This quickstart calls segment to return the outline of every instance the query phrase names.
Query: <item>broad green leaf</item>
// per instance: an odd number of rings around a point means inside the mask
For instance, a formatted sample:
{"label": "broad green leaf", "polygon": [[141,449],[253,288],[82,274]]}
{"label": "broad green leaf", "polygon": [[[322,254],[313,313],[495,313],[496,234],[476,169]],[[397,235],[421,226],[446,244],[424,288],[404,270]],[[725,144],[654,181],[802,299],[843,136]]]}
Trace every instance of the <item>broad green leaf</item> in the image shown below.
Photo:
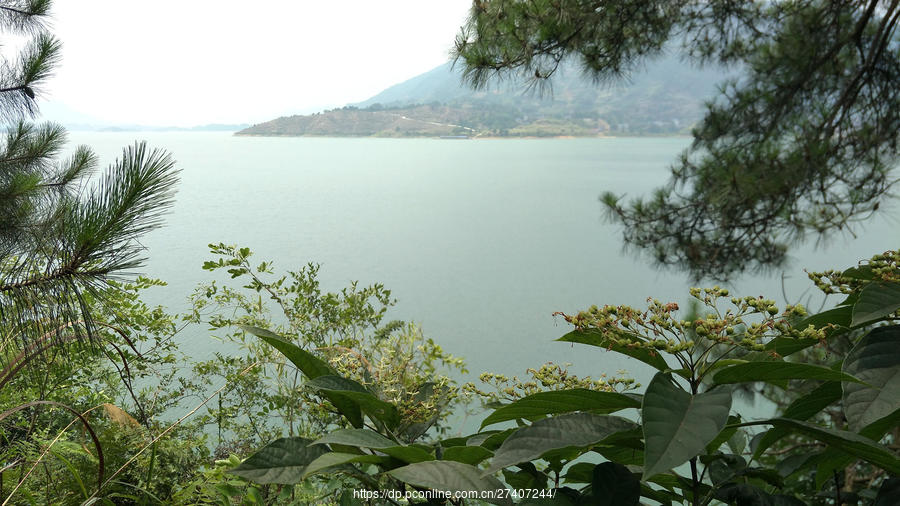
{"label": "broad green leaf", "polygon": [[777,361],[775,362],[752,362],[731,366],[723,369],[714,375],[713,380],[715,384],[728,384],[761,381],[767,382],[783,380],[806,379],[830,381],[838,381],[859,382],[858,379],[849,374],[826,367],[811,364]]}
{"label": "broad green leaf", "polygon": [[[693,493],[695,485],[690,479],[680,476],[674,473],[658,474],[645,481],[662,486],[665,490],[675,493],[676,490],[682,490],[682,497],[687,497]],[[709,485],[701,482],[699,485],[699,494],[701,497],[711,492],[713,488]]]}
{"label": "broad green leaf", "polygon": [[732,426],[734,424],[740,423],[741,419],[739,416],[729,416],[726,423],[726,427],[708,444],[707,444],[705,449],[707,454],[713,454],[718,450],[720,446],[728,441],[736,434],[738,429]]}
{"label": "broad green leaf", "polygon": [[716,491],[715,497],[730,504],[753,506],[806,506],[803,502],[791,496],[783,495],[773,495],[768,493],[754,485],[745,483],[738,484],[728,484]]}
{"label": "broad green leaf", "polygon": [[570,447],[581,448],[596,444],[614,433],[634,429],[636,424],[623,418],[612,416],[604,416],[587,413],[575,413],[539,420],[528,426],[520,428],[511,434],[495,452],[488,473],[516,464],[533,460],[550,451]]}
{"label": "broad green leaf", "polygon": [[[436,442],[445,449],[456,446],[466,446],[471,438],[476,436],[480,436],[485,435],[482,433],[480,434],[473,434],[464,436],[454,437],[443,439]],[[491,432],[497,432],[495,431],[488,431]]]}
{"label": "broad green leaf", "polygon": [[[362,428],[364,424],[362,410],[359,404],[351,398],[341,394],[341,388],[351,388],[365,390],[362,386],[351,380],[339,381],[345,379],[330,374],[317,377],[318,383],[307,382],[307,385],[318,390],[319,394],[330,401],[334,406],[351,424],[354,428]],[[333,390],[318,388],[320,384],[337,388],[337,390]]]}
{"label": "broad green leaf", "polygon": [[865,265],[860,265],[860,266],[848,268],[841,273],[842,278],[843,277],[862,280],[868,280],[870,281],[875,279],[875,275],[873,271],[871,266]]}
{"label": "broad green leaf", "polygon": [[571,483],[591,483],[593,480],[593,472],[596,464],[588,462],[581,462],[574,464],[567,468],[564,478],[564,482],[568,484]]}
{"label": "broad green leaf", "polygon": [[701,457],[701,461],[706,465],[706,470],[712,483],[716,485],[720,485],[731,480],[736,476],[740,475],[746,468],[746,462],[744,458],[738,455],[726,454],[719,453],[712,456],[705,456]]}
{"label": "broad green leaf", "polygon": [[307,382],[305,385],[327,395],[331,401],[334,398],[350,400],[359,406],[361,410],[370,416],[383,422],[393,429],[399,422],[399,414],[393,405],[379,399],[358,383],[349,379],[333,375],[327,375],[318,377]]}
{"label": "broad green leaf", "polygon": [[900,503],[900,478],[895,477],[887,479],[883,482],[875,499],[873,506],[895,506]]}
{"label": "broad green leaf", "polygon": [[[822,384],[808,394],[797,399],[788,406],[781,417],[805,421],[817,414],[827,407],[841,398],[841,383],[834,381],[830,381]],[[753,458],[756,459],[767,449],[790,432],[783,427],[771,427],[759,440],[754,450]]]}
{"label": "broad green leaf", "polygon": [[811,324],[815,329],[820,329],[832,324],[841,327],[850,327],[852,316],[852,306],[839,306],[834,308],[812,315],[797,323],[794,327],[801,330],[806,330]]}
{"label": "broad green leaf", "polygon": [[874,329],[860,340],[844,361],[843,371],[862,380],[866,384],[843,383],[843,399],[844,411],[851,430],[856,431],[900,409],[900,326],[889,326]]}
{"label": "broad green leaf", "polygon": [[614,392],[603,392],[579,388],[577,389],[542,392],[525,397],[494,411],[481,424],[482,428],[495,423],[518,419],[532,419],[539,416],[579,411],[603,410],[608,413],[628,408],[640,408],[640,402],[628,396]]}
{"label": "broad green leaf", "polygon": [[256,336],[275,348],[279,351],[295,365],[308,379],[314,379],[320,376],[337,374],[328,364],[279,335],[267,330],[247,325],[239,325],[243,330]]}
{"label": "broad green leaf", "polygon": [[512,428],[501,431],[488,431],[483,434],[479,434],[472,437],[466,442],[467,446],[481,446],[491,451],[496,451],[511,434],[518,429],[513,428]]}
{"label": "broad green leaf", "polygon": [[645,393],[642,409],[643,429],[645,442],[644,467],[644,479],[673,468],[700,454],[705,448],[722,430],[727,422],[732,400],[731,389],[719,387],[705,393],[692,395],[673,384],[671,377],[662,373],[657,373],[651,381]]}
{"label": "broad green leaf", "polygon": [[434,460],[434,456],[429,452],[417,446],[409,445],[411,446],[395,446],[378,450],[381,452],[408,463],[414,463]]}
{"label": "broad green leaf", "polygon": [[301,482],[307,466],[316,459],[329,451],[324,445],[310,444],[311,440],[294,436],[293,438],[280,438],[267,445],[248,458],[237,467],[228,472],[259,484],[295,484]]}
{"label": "broad green leaf", "polygon": [[533,463],[529,462],[525,462],[518,465],[519,470],[505,469],[502,472],[505,482],[510,488],[517,489],[546,489],[548,485],[548,476],[545,471],[539,471]]}
{"label": "broad green leaf", "polygon": [[803,350],[821,343],[819,340],[811,338],[796,338],[778,337],[766,344],[766,350],[773,351],[782,357],[786,357]]}
{"label": "broad green leaf", "polygon": [[808,461],[809,464],[814,464],[815,468],[816,488],[821,489],[826,482],[833,477],[835,472],[841,472],[856,461],[856,458],[833,448],[829,448],[818,454],[815,458]]}
{"label": "broad green leaf", "polygon": [[632,472],[622,465],[611,462],[606,462],[595,466],[593,473],[592,490],[593,504],[597,506],[635,506],[639,504],[641,494],[640,481]]}
{"label": "broad green leaf", "polygon": [[[429,461],[416,463],[389,471],[388,474],[403,482],[417,487],[449,492],[466,491],[498,491],[505,488],[501,482],[492,476],[482,476],[481,470],[474,466],[454,461]],[[489,499],[485,500],[493,504],[509,505],[513,502],[507,497]]]}
{"label": "broad green leaf", "polygon": [[727,441],[727,445],[731,452],[739,455],[743,453],[747,446],[748,442],[748,435],[745,431],[739,430],[731,436]]}
{"label": "broad green leaf", "polygon": [[893,474],[900,474],[900,460],[890,450],[866,437],[852,432],[827,428],[807,422],[784,418],[775,418],[773,419],[742,423],[740,426],[765,425],[769,424],[778,427],[784,427],[822,442],[835,449],[884,469]]}
{"label": "broad green leaf", "polygon": [[790,455],[779,460],[775,464],[775,469],[783,478],[787,478],[804,468],[807,467],[809,462],[816,459],[821,453],[817,451],[813,450],[809,452]]}
{"label": "broad green leaf", "polygon": [[607,445],[605,444],[594,447],[594,451],[598,453],[608,460],[626,465],[630,465],[643,466],[644,462],[644,453],[642,449],[631,448],[614,445]]}
{"label": "broad green leaf", "polygon": [[880,441],[885,434],[900,425],[900,408],[889,415],[873,422],[863,428],[859,432],[859,434],[874,441]]}
{"label": "broad green leaf", "polygon": [[358,447],[379,449],[397,446],[397,443],[370,429],[338,429],[315,441],[316,444],[335,444]]}
{"label": "broad green leaf", "polygon": [[[812,461],[816,466],[816,485],[819,489],[835,472],[844,469],[858,459],[834,448],[828,448],[820,453]],[[892,430],[900,424],[900,409],[891,415],[883,418],[863,428],[858,434],[874,442],[878,442],[888,431]]]}
{"label": "broad green leaf", "polygon": [[385,464],[393,461],[390,457],[371,455],[362,455],[330,452],[320,456],[306,466],[303,475],[303,479],[311,475],[326,469],[344,464],[355,463],[380,464]]}
{"label": "broad green leaf", "polygon": [[[658,352],[641,348],[629,348],[625,346],[613,343],[600,332],[595,330],[574,330],[556,340],[559,341],[585,344],[602,348],[625,355],[643,362],[661,371],[668,368],[666,361]],[[643,339],[637,335],[621,332],[623,338],[633,339],[639,341],[643,341]]]}
{"label": "broad green leaf", "polygon": [[896,312],[900,307],[900,283],[892,283],[878,282],[866,285],[860,292],[859,297],[853,307],[851,326],[857,326],[877,321]]}
{"label": "broad green leaf", "polygon": [[640,483],[641,496],[657,502],[662,506],[670,506],[674,503],[680,504],[684,501],[684,497],[669,490],[657,490],[650,487],[644,483]]}
{"label": "broad green leaf", "polygon": [[480,446],[455,446],[447,448],[443,452],[442,459],[460,462],[472,465],[476,465],[484,460],[493,456],[492,452]]}

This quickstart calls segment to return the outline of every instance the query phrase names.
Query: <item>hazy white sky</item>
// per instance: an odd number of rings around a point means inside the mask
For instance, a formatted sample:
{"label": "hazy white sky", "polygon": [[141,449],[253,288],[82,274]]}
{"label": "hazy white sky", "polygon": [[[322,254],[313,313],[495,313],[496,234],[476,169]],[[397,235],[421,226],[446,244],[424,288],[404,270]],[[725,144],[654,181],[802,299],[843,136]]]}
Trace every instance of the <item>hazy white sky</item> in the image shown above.
{"label": "hazy white sky", "polygon": [[55,1],[52,31],[63,43],[62,63],[46,89],[47,111],[58,110],[59,105],[106,122],[186,126],[210,123],[253,123],[288,114],[310,112],[366,99],[390,85],[420,74],[446,61],[455,36],[466,17],[471,0],[279,0],[236,1],[230,0],[158,0],[153,2],[126,0]]}

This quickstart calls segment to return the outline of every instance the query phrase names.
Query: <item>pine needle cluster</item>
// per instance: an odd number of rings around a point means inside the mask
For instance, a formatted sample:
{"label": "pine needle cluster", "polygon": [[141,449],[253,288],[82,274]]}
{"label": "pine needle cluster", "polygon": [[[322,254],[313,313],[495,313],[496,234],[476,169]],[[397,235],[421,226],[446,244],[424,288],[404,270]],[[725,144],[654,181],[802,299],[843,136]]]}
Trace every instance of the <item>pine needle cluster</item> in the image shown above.
{"label": "pine needle cluster", "polygon": [[[24,345],[42,339],[59,339],[63,330],[81,337],[92,335],[91,317],[83,296],[87,290],[98,296],[107,279],[130,272],[141,264],[139,236],[161,225],[161,217],[171,205],[177,176],[174,160],[166,153],[138,143],[124,149],[120,158],[98,175],[98,158],[87,146],[68,147],[65,129],[53,123],[36,124],[30,121],[37,115],[37,100],[59,59],[61,44],[47,30],[49,0],[22,0],[0,2],[0,32],[27,37],[17,57],[0,62],[0,119],[9,129],[0,146],[0,328]],[[61,159],[66,150],[72,154]]]}

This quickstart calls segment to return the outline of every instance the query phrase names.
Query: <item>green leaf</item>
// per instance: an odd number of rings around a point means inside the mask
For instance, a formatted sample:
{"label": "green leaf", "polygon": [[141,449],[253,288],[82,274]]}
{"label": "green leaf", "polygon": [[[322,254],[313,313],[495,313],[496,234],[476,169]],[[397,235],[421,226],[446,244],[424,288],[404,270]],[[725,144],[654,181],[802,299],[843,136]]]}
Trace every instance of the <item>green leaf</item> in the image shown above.
{"label": "green leaf", "polygon": [[[629,348],[625,346],[611,342],[603,333],[595,330],[574,330],[556,340],[559,341],[585,344],[602,348],[612,351],[634,358],[651,366],[660,371],[665,370],[669,367],[665,360],[658,352],[641,348]],[[639,336],[621,331],[622,338],[637,341],[645,341]]]}
{"label": "green leaf", "polygon": [[741,419],[737,416],[729,416],[724,429],[708,444],[707,444],[705,449],[707,454],[713,454],[718,450],[720,446],[731,439],[736,433],[738,429],[732,426],[734,424],[740,423]]}
{"label": "green leaf", "polygon": [[493,456],[492,452],[480,446],[454,446],[446,449],[443,453],[442,460],[450,460],[464,463],[472,465],[476,465],[484,460]]}
{"label": "green leaf", "polygon": [[414,463],[434,460],[434,456],[429,452],[419,447],[410,445],[411,446],[395,446],[378,450],[381,452],[408,463]]}
{"label": "green leaf", "polygon": [[355,463],[386,464],[392,461],[390,457],[371,455],[362,455],[330,452],[320,456],[306,466],[303,475],[303,479],[311,475],[326,469],[344,464]]}
{"label": "green leaf", "polygon": [[533,460],[550,451],[570,447],[581,448],[596,444],[614,433],[634,429],[636,424],[623,418],[612,416],[604,416],[587,413],[575,413],[539,420],[528,426],[520,428],[511,434],[496,451],[490,467],[487,473],[491,473],[508,466]]}
{"label": "green leaf", "polygon": [[598,453],[608,460],[625,465],[630,465],[643,466],[644,462],[644,454],[643,449],[632,448],[625,446],[621,446],[609,444],[605,444],[594,447],[594,451]]}
{"label": "green leaf", "polygon": [[766,344],[766,350],[773,351],[782,357],[786,357],[803,350],[821,343],[818,339],[810,338],[803,339],[782,337],[778,337]]}
{"label": "green leaf", "polygon": [[239,325],[243,330],[258,337],[278,350],[289,360],[309,379],[314,379],[320,376],[337,374],[328,364],[279,335],[267,330],[247,325]]}
{"label": "green leaf", "polygon": [[548,484],[548,476],[543,472],[538,470],[534,464],[529,462],[518,465],[519,471],[514,471],[510,469],[504,469],[502,472],[505,482],[510,488],[517,489],[546,489]]}
{"label": "green leaf", "polygon": [[322,455],[328,452],[327,448],[323,445],[311,444],[311,440],[298,437],[278,439],[267,445],[248,458],[237,467],[228,472],[259,484],[295,484],[300,482],[308,465]]}
{"label": "green leaf", "polygon": [[334,375],[327,375],[318,377],[307,382],[307,386],[327,395],[329,400],[340,399],[346,399],[358,405],[360,409],[371,417],[381,421],[393,429],[399,424],[399,414],[393,405],[379,399],[360,384],[352,380]]}
{"label": "green leaf", "polygon": [[857,301],[853,306],[851,325],[854,327],[878,321],[900,309],[900,283],[889,283],[880,282],[869,284],[862,288]]}
{"label": "green leaf", "polygon": [[677,494],[668,490],[656,490],[643,483],[640,484],[641,495],[658,503],[663,506],[671,506],[675,502],[681,503],[684,498]]}
{"label": "green leaf", "polygon": [[852,278],[850,279],[866,280],[870,281],[876,278],[871,266],[865,265],[860,265],[860,266],[848,268],[841,273],[841,277]]}
{"label": "green leaf", "polygon": [[849,374],[826,367],[811,364],[776,361],[774,362],[752,362],[731,366],[723,369],[714,375],[713,380],[715,384],[728,384],[761,381],[768,382],[784,380],[805,379],[832,381],[860,382],[858,379]]}
{"label": "green leaf", "polygon": [[826,482],[833,478],[835,472],[841,472],[856,461],[856,458],[833,448],[828,448],[816,456],[816,458],[808,460],[805,465],[811,464],[815,465],[815,470],[816,488],[821,489]]}
{"label": "green leaf", "polygon": [[841,430],[826,428],[807,422],[784,418],[773,418],[773,419],[743,423],[739,426],[747,426],[771,424],[777,427],[783,427],[802,434],[827,444],[830,447],[882,468],[893,474],[900,474],[900,460],[890,450],[866,437],[855,433]]}
{"label": "green leaf", "polygon": [[358,447],[379,449],[397,446],[397,443],[370,429],[340,429],[330,433],[323,437],[315,441],[315,444],[337,444]]}
{"label": "green leaf", "polygon": [[[817,414],[827,407],[841,398],[842,389],[840,382],[830,381],[822,384],[808,394],[797,399],[788,406],[781,417],[805,421]],[[761,438],[754,449],[753,459],[757,459],[766,449],[789,433],[786,429],[779,427],[772,427]]]}
{"label": "green leaf", "polygon": [[873,506],[894,506],[900,503],[900,478],[893,477],[888,479],[883,482],[875,499]]}
{"label": "green leaf", "polygon": [[640,402],[628,396],[614,392],[603,392],[579,388],[577,389],[542,392],[530,395],[497,409],[482,422],[481,428],[500,422],[518,419],[531,419],[545,415],[557,414],[578,411],[604,410],[604,412],[613,412],[623,409],[640,407]]}
{"label": "green leaf", "polygon": [[[352,380],[340,381],[344,379],[337,376],[329,375],[325,375],[309,381],[320,381],[316,383],[307,382],[307,385],[318,390],[319,394],[331,402],[334,406],[351,424],[354,428],[362,428],[364,424],[361,407],[354,399],[342,394],[344,388],[362,389],[362,392],[366,392],[362,386]],[[321,385],[328,386],[337,388],[337,390],[330,390],[326,388],[317,388]]]}
{"label": "green leaf", "polygon": [[593,480],[593,473],[596,466],[595,464],[588,462],[579,462],[568,467],[564,476],[566,484],[575,483],[591,483]]}
{"label": "green leaf", "polygon": [[593,504],[597,506],[638,506],[641,494],[640,480],[624,466],[611,462],[606,462],[595,466],[593,473],[592,490]]}
{"label": "green leaf", "polygon": [[[854,456],[850,456],[832,447],[820,452],[813,461],[816,466],[816,486],[820,487],[833,475],[834,471],[842,470],[857,460]],[[858,434],[874,442],[878,442],[887,432],[894,429],[900,422],[900,408],[891,415],[883,418],[863,428]]]}
{"label": "green leaf", "polygon": [[675,385],[669,375],[657,373],[651,381],[644,396],[642,410],[643,428],[645,443],[645,454],[644,479],[678,466],[699,454],[720,433],[727,422],[732,400],[731,390],[724,388],[717,388],[702,394],[692,395]]}
{"label": "green leaf", "polygon": [[862,380],[866,384],[843,383],[843,399],[844,411],[851,430],[856,431],[900,409],[900,326],[889,326],[874,329],[860,340],[847,356],[843,365],[843,371]]}
{"label": "green leaf", "polygon": [[481,446],[491,451],[494,451],[501,446],[504,441],[514,432],[518,429],[513,428],[512,428],[501,431],[488,431],[485,433],[476,435],[468,439],[467,446]]}
{"label": "green leaf", "polygon": [[744,483],[738,484],[731,483],[724,486],[720,489],[716,491],[715,497],[730,504],[735,504],[743,506],[805,506],[803,502],[793,497],[785,495],[772,495],[753,485]]}
{"label": "green leaf", "polygon": [[[418,487],[449,492],[466,491],[497,491],[505,488],[501,482],[492,476],[482,476],[482,472],[477,467],[459,462],[447,461],[427,461],[408,465],[388,472],[388,474],[405,483]],[[493,504],[508,505],[512,504],[511,499],[505,498],[490,499],[486,501]]]}
{"label": "green leaf", "polygon": [[845,327],[849,328],[851,326],[852,312],[853,310],[851,306],[839,306],[834,308],[812,315],[797,323],[794,327],[801,330],[806,330],[811,324],[815,329],[820,329],[832,324],[841,327]]}

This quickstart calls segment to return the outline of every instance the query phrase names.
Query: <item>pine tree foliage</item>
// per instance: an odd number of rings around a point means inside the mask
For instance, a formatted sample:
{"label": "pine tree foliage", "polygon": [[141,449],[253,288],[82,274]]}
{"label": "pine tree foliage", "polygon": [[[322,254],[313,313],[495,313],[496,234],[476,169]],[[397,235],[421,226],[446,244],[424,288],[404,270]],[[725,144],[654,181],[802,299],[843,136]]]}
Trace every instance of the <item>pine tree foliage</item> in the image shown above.
{"label": "pine tree foliage", "polygon": [[809,234],[851,233],[885,201],[896,178],[890,172],[898,162],[900,120],[900,42],[897,35],[900,1],[787,0],[762,2],[723,0],[693,1],[477,0],[456,43],[456,54],[470,83],[481,87],[489,79],[519,73],[543,82],[552,76],[562,59],[574,58],[599,81],[626,76],[665,50],[679,48],[688,64],[722,64],[739,70],[741,76],[722,84],[721,93],[708,104],[705,118],[694,128],[694,142],[672,166],[672,181],[649,198],[625,202],[622,196],[606,194],[601,197],[614,219],[624,225],[625,242],[649,253],[659,264],[683,266],[696,277],[725,278],[744,269],[779,265],[785,258],[788,244]]}
{"label": "pine tree foliage", "polygon": [[0,118],[8,121],[9,127],[5,140],[0,145],[0,326],[10,335],[20,337],[26,342],[52,334],[63,328],[71,328],[75,333],[90,335],[91,320],[82,297],[86,290],[94,291],[112,276],[124,274],[140,265],[140,247],[137,238],[160,224],[160,218],[171,204],[177,173],[170,155],[139,143],[127,148],[105,173],[97,175],[98,159],[86,146],[77,147],[67,159],[59,160],[66,145],[66,133],[62,127],[49,123],[37,125],[27,121],[36,113],[35,99],[58,59],[60,45],[44,28],[51,2],[43,0],[0,1],[0,26],[5,32],[30,36],[17,59],[0,63]]}

